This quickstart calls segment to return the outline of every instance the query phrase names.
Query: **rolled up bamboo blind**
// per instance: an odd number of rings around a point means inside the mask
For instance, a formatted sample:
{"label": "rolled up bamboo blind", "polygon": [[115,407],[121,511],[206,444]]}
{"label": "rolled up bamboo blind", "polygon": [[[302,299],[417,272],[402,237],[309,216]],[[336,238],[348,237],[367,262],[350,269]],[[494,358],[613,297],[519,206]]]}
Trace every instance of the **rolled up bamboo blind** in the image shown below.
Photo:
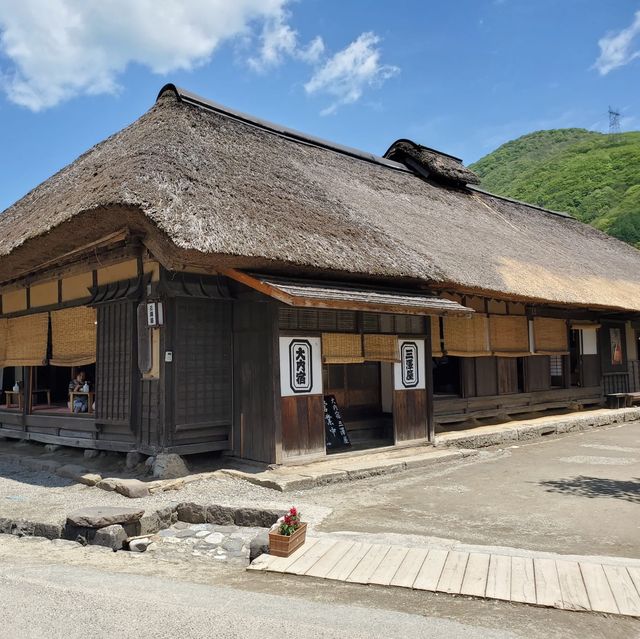
{"label": "rolled up bamboo blind", "polygon": [[431,322],[431,335],[432,353],[432,357],[442,357],[443,355],[441,341],[440,324],[440,320],[438,316],[433,316],[430,318]]}
{"label": "rolled up bamboo blind", "polygon": [[526,317],[522,316],[503,316],[493,315],[489,317],[490,335],[490,347],[494,355],[506,357],[513,357],[530,355],[528,321]]}
{"label": "rolled up bamboo blind", "polygon": [[361,334],[337,333],[322,333],[322,350],[323,362],[327,364],[341,364],[364,363],[362,339]]}
{"label": "rolled up bamboo blind", "polygon": [[7,367],[20,366],[39,366],[46,363],[48,340],[48,327],[49,317],[48,313],[40,313],[7,319],[5,356],[2,365]]}
{"label": "rolled up bamboo blind", "polygon": [[395,362],[400,361],[398,341],[397,335],[364,334],[364,359],[370,361]]}
{"label": "rolled up bamboo blind", "polygon": [[447,354],[452,356],[469,357],[487,356],[491,355],[488,336],[488,318],[483,315],[475,315],[470,318],[458,317],[444,317],[444,347]]}
{"label": "rolled up bamboo blind", "polygon": [[51,317],[52,353],[50,364],[54,366],[64,366],[68,367],[88,365],[96,361],[96,312],[94,308],[81,306],[52,312]]}
{"label": "rolled up bamboo blind", "polygon": [[533,321],[533,328],[535,348],[535,353],[543,355],[550,355],[565,354],[569,352],[567,324],[564,320],[560,319],[536,317]]}

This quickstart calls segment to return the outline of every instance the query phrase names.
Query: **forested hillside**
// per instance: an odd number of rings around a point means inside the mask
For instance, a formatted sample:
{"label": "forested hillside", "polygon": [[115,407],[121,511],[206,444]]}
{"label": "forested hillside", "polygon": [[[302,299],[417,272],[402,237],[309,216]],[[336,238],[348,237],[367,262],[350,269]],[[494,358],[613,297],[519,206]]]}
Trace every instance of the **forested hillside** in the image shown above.
{"label": "forested hillside", "polygon": [[559,129],[534,132],[507,143],[469,167],[482,178],[481,187],[488,191],[568,213],[618,238],[640,247],[640,131],[610,135],[579,129]]}

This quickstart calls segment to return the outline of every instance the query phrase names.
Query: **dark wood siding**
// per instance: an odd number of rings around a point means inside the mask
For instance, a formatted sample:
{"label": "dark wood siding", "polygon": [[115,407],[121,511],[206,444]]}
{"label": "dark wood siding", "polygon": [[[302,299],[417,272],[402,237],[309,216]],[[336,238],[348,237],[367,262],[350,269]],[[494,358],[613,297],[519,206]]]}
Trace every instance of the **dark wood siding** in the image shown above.
{"label": "dark wood siding", "polygon": [[393,415],[395,438],[396,443],[418,439],[423,439],[427,437],[427,392],[424,390],[402,390],[393,392]]}
{"label": "dark wood siding", "polygon": [[533,356],[524,358],[526,392],[547,390],[551,388],[550,359],[548,356]]}
{"label": "dark wood siding", "polygon": [[96,423],[100,425],[100,438],[122,441],[134,440],[134,427],[132,418],[139,376],[134,368],[136,355],[135,307],[129,300],[99,306],[97,312],[96,395]]}
{"label": "dark wood siding", "polygon": [[268,463],[281,463],[282,434],[281,430],[278,339],[278,306],[270,301],[239,301],[234,304],[233,320],[234,342],[234,415],[233,446],[235,454],[245,458]]}
{"label": "dark wood siding", "polygon": [[162,446],[160,427],[160,380],[155,379],[141,380],[140,391],[140,443],[145,446]]}
{"label": "dark wood siding", "polygon": [[232,417],[232,357],[231,302],[219,300],[205,300],[189,298],[178,298],[175,304],[175,320],[173,374],[174,431],[172,437],[172,445],[180,445],[218,442],[220,449],[229,449]]}
{"label": "dark wood siding", "polygon": [[584,388],[601,386],[602,382],[601,361],[600,355],[596,354],[590,355],[582,355],[580,358],[580,363],[581,373],[580,378],[581,384]]}
{"label": "dark wood siding", "polygon": [[518,358],[508,358],[498,357],[497,360],[498,384],[498,394],[503,394],[518,393]]}
{"label": "dark wood siding", "polygon": [[282,435],[283,457],[287,457],[317,454],[325,454],[324,403],[322,394],[296,397],[282,397],[281,403],[282,423]]}
{"label": "dark wood siding", "polygon": [[475,395],[471,394],[467,396],[474,396],[478,397],[489,396],[498,394],[497,363],[495,357],[479,357],[474,359],[475,365]]}

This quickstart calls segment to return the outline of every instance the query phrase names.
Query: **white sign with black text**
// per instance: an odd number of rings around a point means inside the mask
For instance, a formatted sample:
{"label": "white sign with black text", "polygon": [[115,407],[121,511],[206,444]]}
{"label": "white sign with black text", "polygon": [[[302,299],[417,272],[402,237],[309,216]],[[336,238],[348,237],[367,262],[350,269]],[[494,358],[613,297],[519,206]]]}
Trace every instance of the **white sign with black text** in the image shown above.
{"label": "white sign with black text", "polygon": [[425,371],[425,343],[423,339],[399,339],[400,361],[394,364],[394,390],[417,390],[426,388]]}
{"label": "white sign with black text", "polygon": [[280,337],[279,343],[280,357],[281,396],[313,395],[322,394],[322,371],[321,348],[321,337]]}

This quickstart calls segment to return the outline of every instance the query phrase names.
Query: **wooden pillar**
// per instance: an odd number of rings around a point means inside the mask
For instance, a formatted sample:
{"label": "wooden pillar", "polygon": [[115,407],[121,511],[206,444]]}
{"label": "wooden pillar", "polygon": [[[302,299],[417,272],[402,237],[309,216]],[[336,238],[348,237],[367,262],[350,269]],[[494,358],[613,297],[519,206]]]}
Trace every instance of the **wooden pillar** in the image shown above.
{"label": "wooden pillar", "polygon": [[431,335],[431,322],[435,321],[439,322],[441,318],[437,317],[425,316],[425,332],[426,336],[425,341],[425,377],[427,400],[427,437],[430,442],[435,442],[434,402],[433,375],[433,367]]}

